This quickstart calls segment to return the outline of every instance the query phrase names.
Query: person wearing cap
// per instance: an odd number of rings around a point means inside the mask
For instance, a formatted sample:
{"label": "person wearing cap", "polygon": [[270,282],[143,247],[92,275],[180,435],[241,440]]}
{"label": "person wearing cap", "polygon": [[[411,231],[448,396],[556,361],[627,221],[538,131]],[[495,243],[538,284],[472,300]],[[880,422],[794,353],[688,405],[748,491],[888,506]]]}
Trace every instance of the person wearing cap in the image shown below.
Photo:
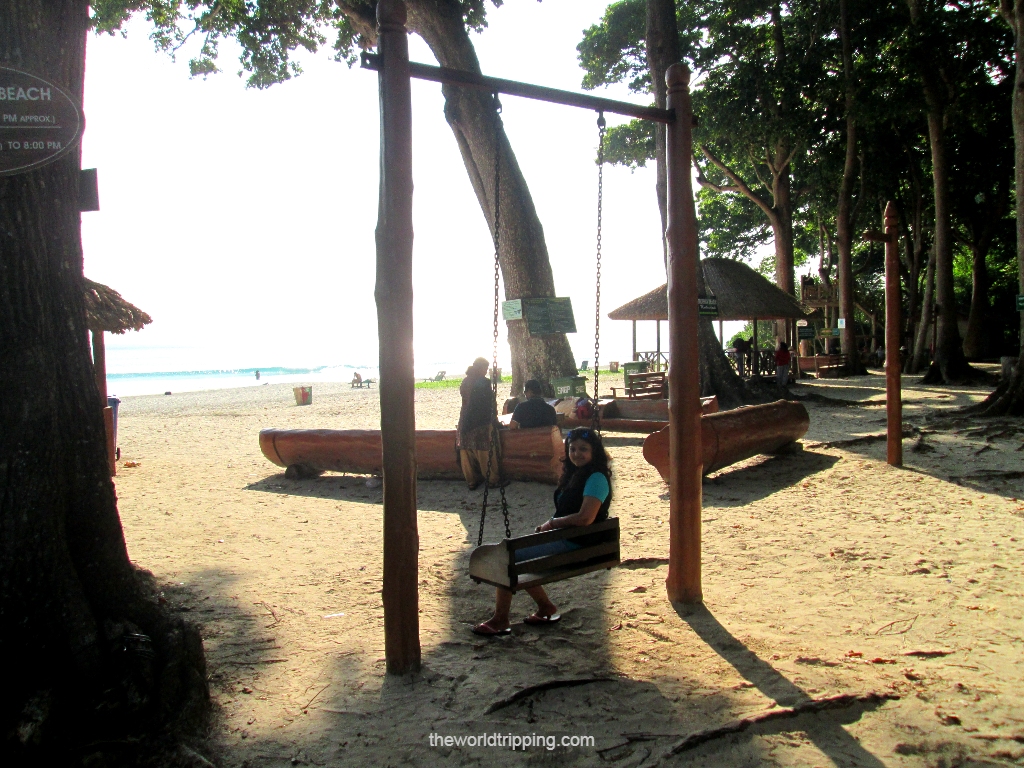
{"label": "person wearing cap", "polygon": [[500,481],[498,454],[490,458],[492,431],[497,423],[495,406],[491,382],[486,375],[490,364],[481,356],[467,369],[465,379],[459,384],[462,401],[458,426],[458,444],[460,465],[470,490],[477,488],[487,473],[489,485],[496,486]]}
{"label": "person wearing cap", "polygon": [[557,425],[557,416],[554,408],[546,402],[542,395],[541,383],[537,380],[531,379],[524,384],[524,393],[527,399],[516,406],[512,414],[509,427],[513,429],[520,428],[524,429],[553,426]]}

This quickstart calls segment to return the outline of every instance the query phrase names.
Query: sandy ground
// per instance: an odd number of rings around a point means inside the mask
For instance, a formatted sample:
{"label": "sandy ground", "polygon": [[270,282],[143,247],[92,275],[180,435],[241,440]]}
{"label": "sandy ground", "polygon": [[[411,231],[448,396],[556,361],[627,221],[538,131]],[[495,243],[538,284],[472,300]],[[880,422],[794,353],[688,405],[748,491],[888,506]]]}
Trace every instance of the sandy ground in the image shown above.
{"label": "sandy ground", "polygon": [[[377,392],[317,383],[312,407],[296,407],[288,385],[123,400],[120,418],[119,505],[131,557],[168,585],[164,595],[202,627],[216,715],[205,753],[221,766],[352,765],[666,765],[931,766],[1019,764],[1024,756],[1022,554],[1024,550],[1024,421],[979,422],[935,417],[984,396],[986,390],[906,386],[905,420],[918,431],[906,441],[906,468],[888,468],[881,439],[835,444],[884,432],[884,380],[875,375],[793,387],[858,404],[807,403],[812,422],[801,453],[756,458],[717,473],[704,483],[704,608],[678,611],[665,599],[668,489],[642,458],[639,435],[611,434],[617,516],[621,519],[623,567],[552,585],[550,592],[565,618],[554,628],[516,624],[511,637],[486,641],[468,630],[490,614],[494,591],[471,582],[465,571],[479,519],[480,494],[454,482],[421,482],[419,490],[422,675],[395,679],[384,675],[381,587],[381,492],[362,477],[335,475],[291,482],[258,451],[259,428],[376,428],[379,416]],[[550,515],[550,486],[516,483],[508,489],[514,534],[527,532]],[[458,414],[458,390],[417,390],[417,423],[424,428],[452,428]],[[541,735],[554,741],[513,753],[507,747],[431,746],[430,734],[458,737],[482,734]],[[593,746],[560,746],[562,737],[593,737]],[[513,615],[527,615],[532,602],[517,595]],[[491,515],[487,539],[500,538],[500,516]]]}

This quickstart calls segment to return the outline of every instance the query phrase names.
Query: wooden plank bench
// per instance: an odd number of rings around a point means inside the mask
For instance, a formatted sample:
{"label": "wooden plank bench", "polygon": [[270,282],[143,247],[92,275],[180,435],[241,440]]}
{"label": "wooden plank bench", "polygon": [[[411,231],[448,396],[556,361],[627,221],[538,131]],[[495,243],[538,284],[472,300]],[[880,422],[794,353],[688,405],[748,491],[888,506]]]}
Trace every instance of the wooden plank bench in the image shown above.
{"label": "wooden plank bench", "polygon": [[845,358],[841,355],[814,355],[816,356],[798,357],[800,372],[812,372],[818,378],[838,377],[845,371]]}
{"label": "wooden plank bench", "polygon": [[646,398],[657,399],[663,399],[667,397],[667,377],[665,372],[652,372],[648,373],[625,373],[624,378],[624,388],[612,387],[613,397],[619,397],[617,390],[622,389],[625,393],[624,397],[628,399]]}

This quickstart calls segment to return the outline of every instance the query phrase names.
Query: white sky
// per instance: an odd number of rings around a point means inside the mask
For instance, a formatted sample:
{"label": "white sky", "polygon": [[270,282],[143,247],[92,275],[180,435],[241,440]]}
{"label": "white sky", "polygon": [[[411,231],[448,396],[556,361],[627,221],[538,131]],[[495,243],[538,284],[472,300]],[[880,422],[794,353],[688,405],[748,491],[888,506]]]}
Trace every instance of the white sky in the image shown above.
{"label": "white sky", "polygon": [[[264,91],[246,90],[230,46],[223,46],[222,74],[191,81],[184,58],[176,63],[154,51],[144,19],[130,24],[127,37],[90,37],[88,46],[82,167],[98,167],[101,211],[82,215],[86,276],[113,287],[155,319],[142,331],[108,339],[110,373],[261,366],[377,365],[376,313],[373,295],[378,174],[377,74],[331,62],[329,50],[302,58],[303,76]],[[416,368],[420,376],[447,362],[456,374],[477,355],[490,356],[493,251],[488,231],[444,115],[440,85],[413,80]],[[505,95],[503,120],[545,229],[558,295],[572,297],[579,333],[569,336],[578,361],[593,358],[594,272],[596,210],[596,114]],[[620,167],[605,167],[602,318],[602,361],[630,358],[630,323],[607,320],[607,312],[665,282],[652,166],[633,173]],[[490,27],[473,39],[485,74],[578,91],[582,77],[575,50],[583,29],[600,19],[605,2],[552,0],[541,4],[521,1],[488,10]],[[411,37],[411,60],[436,64],[424,42]],[[638,348],[654,349],[654,323],[640,323]],[[644,103],[623,86],[601,92],[610,97]],[[499,359],[509,360],[503,325]]]}

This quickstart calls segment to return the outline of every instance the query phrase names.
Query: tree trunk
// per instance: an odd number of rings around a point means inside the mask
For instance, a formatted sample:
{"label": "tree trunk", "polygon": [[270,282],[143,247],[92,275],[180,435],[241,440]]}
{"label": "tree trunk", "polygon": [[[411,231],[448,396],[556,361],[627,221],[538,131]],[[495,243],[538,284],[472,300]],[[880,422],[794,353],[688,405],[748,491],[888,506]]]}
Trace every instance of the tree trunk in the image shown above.
{"label": "tree trunk", "polygon": [[[647,0],[646,23],[646,56],[657,107],[665,109],[667,90],[665,75],[667,68],[681,60],[678,38],[675,3],[671,0]],[[720,407],[724,409],[735,408],[747,402],[747,393],[743,382],[730,364],[719,341],[710,318],[700,318],[698,324],[698,340],[701,396],[718,396]],[[667,245],[664,235],[667,225],[667,180],[665,136],[666,126],[658,122],[655,129],[657,175],[656,190],[662,225],[662,243],[667,267]],[[698,295],[706,298],[707,292],[702,272],[698,273]]]}
{"label": "tree trunk", "polygon": [[771,219],[774,241],[776,277],[777,286],[790,295],[795,295],[793,219],[791,192],[791,166],[787,159],[789,153],[785,146],[780,145],[776,153],[776,161],[773,165],[773,206],[776,216]]}
{"label": "tree trunk", "polygon": [[840,0],[840,16],[839,33],[841,38],[845,91],[846,146],[844,168],[838,198],[836,226],[839,258],[838,271],[839,298],[840,302],[839,317],[845,319],[845,328],[839,329],[843,353],[846,359],[846,370],[853,375],[861,374],[862,368],[856,346],[856,327],[854,319],[854,282],[852,264],[853,225],[852,218],[852,193],[857,161],[856,119],[853,113],[854,103],[854,90],[851,51],[846,0]]}
{"label": "tree trunk", "polygon": [[[201,640],[196,630],[169,616],[157,602],[152,578],[132,566],[128,557],[106,459],[104,427],[89,352],[84,307],[78,192],[79,154],[75,151],[46,167],[0,180],[0,322],[4,332],[0,356],[0,618],[0,657],[9,660],[0,714],[7,752],[20,764],[38,763],[31,754],[76,752],[85,742],[102,743],[200,716],[208,697]],[[47,78],[81,103],[88,18],[87,0],[0,0],[0,64]]]}
{"label": "tree trunk", "polygon": [[[1021,65],[1024,54],[1024,7],[1021,0],[1002,0],[1000,7],[1003,16],[1010,26],[1014,34],[1015,79],[1012,101],[1012,119],[1015,149],[1015,189],[1024,190],[1024,69]],[[978,406],[977,411],[983,416],[1024,415],[1024,313],[1020,313],[1020,349],[1015,373],[1008,382],[1003,382],[989,397]],[[1018,281],[1018,293],[1024,296],[1024,195],[1016,194],[1016,218]]]}
{"label": "tree trunk", "polygon": [[937,86],[925,85],[928,108],[927,118],[932,162],[935,221],[934,242],[935,266],[935,298],[938,314],[938,322],[935,358],[924,379],[924,383],[950,383],[962,381],[970,377],[971,371],[964,355],[957,323],[958,317],[954,284],[951,215],[949,196],[949,180],[944,123],[944,112],[935,93]]}
{"label": "tree trunk", "polygon": [[[665,108],[667,93],[665,74],[669,66],[681,60],[679,45],[675,4],[673,0],[647,0],[646,13],[646,57],[657,108]],[[667,266],[667,247],[664,235],[667,225],[667,195],[666,142],[666,125],[656,122],[655,127],[656,159],[656,191],[662,227],[663,256]]]}
{"label": "tree trunk", "polygon": [[[495,158],[500,152],[500,261],[506,299],[530,297],[554,297],[556,293],[542,226],[527,185],[503,128],[498,125],[496,145],[496,116],[491,95],[479,90],[444,84],[445,116],[454,134],[479,203],[492,233],[494,228]],[[408,0],[409,26],[425,40],[441,66],[479,73],[481,69],[463,19],[461,6],[454,0]],[[512,392],[520,392],[526,379],[535,378],[544,381],[577,373],[574,356],[565,334],[537,337],[528,335],[525,322],[513,322],[508,325],[508,338],[512,354]]]}
{"label": "tree trunk", "polygon": [[978,360],[986,357],[990,346],[989,330],[986,326],[989,304],[989,281],[986,262],[986,242],[971,244],[972,260],[972,294],[969,317],[963,345],[964,356],[971,360]]}
{"label": "tree trunk", "polygon": [[926,272],[924,293],[921,308],[921,318],[919,323],[912,358],[908,361],[907,374],[917,374],[924,368],[927,357],[929,334],[932,322],[935,278],[935,255],[933,250],[929,255]]}

